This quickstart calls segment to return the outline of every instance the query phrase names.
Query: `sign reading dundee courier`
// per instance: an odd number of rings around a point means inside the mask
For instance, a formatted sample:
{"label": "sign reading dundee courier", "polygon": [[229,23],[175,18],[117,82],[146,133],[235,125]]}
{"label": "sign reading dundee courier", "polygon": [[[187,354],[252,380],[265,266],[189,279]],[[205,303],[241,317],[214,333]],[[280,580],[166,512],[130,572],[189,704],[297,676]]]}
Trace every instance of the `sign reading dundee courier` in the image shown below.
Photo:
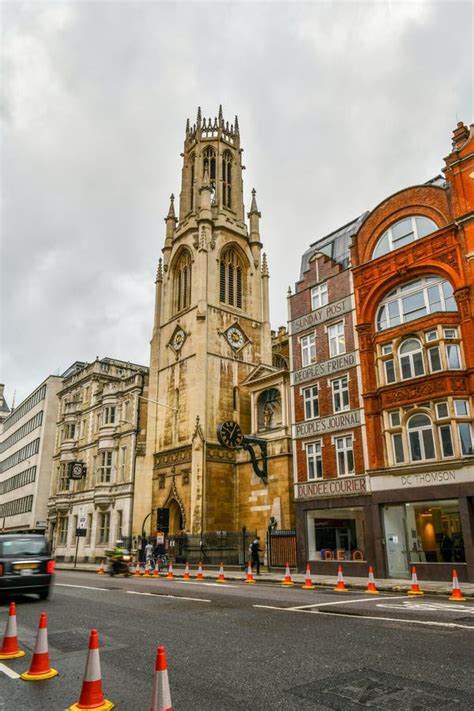
{"label": "sign reading dundee courier", "polygon": [[368,479],[364,476],[353,478],[345,478],[325,480],[316,482],[300,483],[296,484],[295,491],[295,498],[299,499],[345,495],[367,494],[369,490]]}
{"label": "sign reading dundee courier", "polygon": [[299,423],[294,426],[294,432],[296,438],[306,437],[314,435],[318,435],[324,433],[329,433],[358,426],[361,424],[360,410],[354,410],[342,413]]}
{"label": "sign reading dundee courier", "polygon": [[343,314],[351,310],[351,298],[348,296],[340,300],[326,305],[290,322],[290,334],[293,335],[312,326],[319,324]]}

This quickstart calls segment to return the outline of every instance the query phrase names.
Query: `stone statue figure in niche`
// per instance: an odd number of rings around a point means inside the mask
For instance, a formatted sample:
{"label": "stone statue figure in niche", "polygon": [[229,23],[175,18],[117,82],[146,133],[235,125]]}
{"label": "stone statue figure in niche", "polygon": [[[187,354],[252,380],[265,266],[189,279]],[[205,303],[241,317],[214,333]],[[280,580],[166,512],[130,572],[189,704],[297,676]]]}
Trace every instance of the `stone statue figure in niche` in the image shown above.
{"label": "stone statue figure in niche", "polygon": [[273,410],[272,406],[268,403],[266,403],[263,411],[263,415],[264,427],[266,428],[270,428],[273,416]]}
{"label": "stone statue figure in niche", "polygon": [[270,388],[260,393],[257,400],[257,423],[258,431],[267,430],[277,428],[282,426],[282,413],[281,394],[279,389],[275,388]]}

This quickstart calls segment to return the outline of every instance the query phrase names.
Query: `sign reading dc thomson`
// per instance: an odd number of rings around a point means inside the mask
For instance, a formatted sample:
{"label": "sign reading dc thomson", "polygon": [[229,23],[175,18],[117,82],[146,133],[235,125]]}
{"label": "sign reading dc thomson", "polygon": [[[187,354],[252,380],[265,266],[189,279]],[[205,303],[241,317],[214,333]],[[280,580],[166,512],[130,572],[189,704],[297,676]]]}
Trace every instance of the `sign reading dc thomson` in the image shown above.
{"label": "sign reading dc thomson", "polygon": [[351,300],[349,296],[337,301],[326,305],[290,322],[290,334],[293,335],[312,326],[319,324],[346,313],[351,310]]}
{"label": "sign reading dc thomson", "polygon": [[299,438],[306,437],[325,433],[329,433],[354,427],[361,424],[360,410],[354,410],[343,413],[299,423],[294,426],[294,437]]}

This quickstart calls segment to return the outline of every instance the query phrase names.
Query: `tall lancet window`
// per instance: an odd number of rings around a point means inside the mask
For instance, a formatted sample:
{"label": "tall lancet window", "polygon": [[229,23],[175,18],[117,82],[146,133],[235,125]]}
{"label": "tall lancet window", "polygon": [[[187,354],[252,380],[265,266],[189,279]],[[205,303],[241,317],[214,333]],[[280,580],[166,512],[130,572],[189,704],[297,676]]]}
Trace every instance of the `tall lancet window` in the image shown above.
{"label": "tall lancet window", "polygon": [[193,153],[190,157],[190,211],[194,210],[194,193],[195,171],[195,156]]}
{"label": "tall lancet window", "polygon": [[178,312],[186,308],[190,305],[191,301],[192,269],[192,265],[190,252],[188,250],[184,250],[181,254],[176,264],[174,271],[174,295],[175,311]]}
{"label": "tall lancet window", "polygon": [[208,174],[211,182],[215,182],[216,174],[216,158],[214,149],[210,145],[204,150],[203,157],[203,176],[207,167]]}
{"label": "tall lancet window", "polygon": [[220,280],[219,289],[221,302],[238,308],[242,308],[242,298],[244,275],[244,270],[242,262],[236,250],[230,247],[221,257],[220,262]]}
{"label": "tall lancet window", "polygon": [[222,163],[222,173],[223,195],[223,205],[230,208],[232,205],[232,155],[230,151],[226,150],[223,154]]}

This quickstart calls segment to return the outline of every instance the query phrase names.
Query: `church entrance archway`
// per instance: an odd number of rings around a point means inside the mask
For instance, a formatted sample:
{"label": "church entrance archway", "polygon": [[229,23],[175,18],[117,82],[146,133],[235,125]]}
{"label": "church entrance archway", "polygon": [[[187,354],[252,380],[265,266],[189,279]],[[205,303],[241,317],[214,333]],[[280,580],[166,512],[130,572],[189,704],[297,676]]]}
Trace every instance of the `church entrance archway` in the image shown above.
{"label": "church entrance archway", "polygon": [[171,499],[168,504],[169,512],[169,534],[173,535],[177,533],[182,530],[184,526],[182,510],[179,504],[175,499]]}

